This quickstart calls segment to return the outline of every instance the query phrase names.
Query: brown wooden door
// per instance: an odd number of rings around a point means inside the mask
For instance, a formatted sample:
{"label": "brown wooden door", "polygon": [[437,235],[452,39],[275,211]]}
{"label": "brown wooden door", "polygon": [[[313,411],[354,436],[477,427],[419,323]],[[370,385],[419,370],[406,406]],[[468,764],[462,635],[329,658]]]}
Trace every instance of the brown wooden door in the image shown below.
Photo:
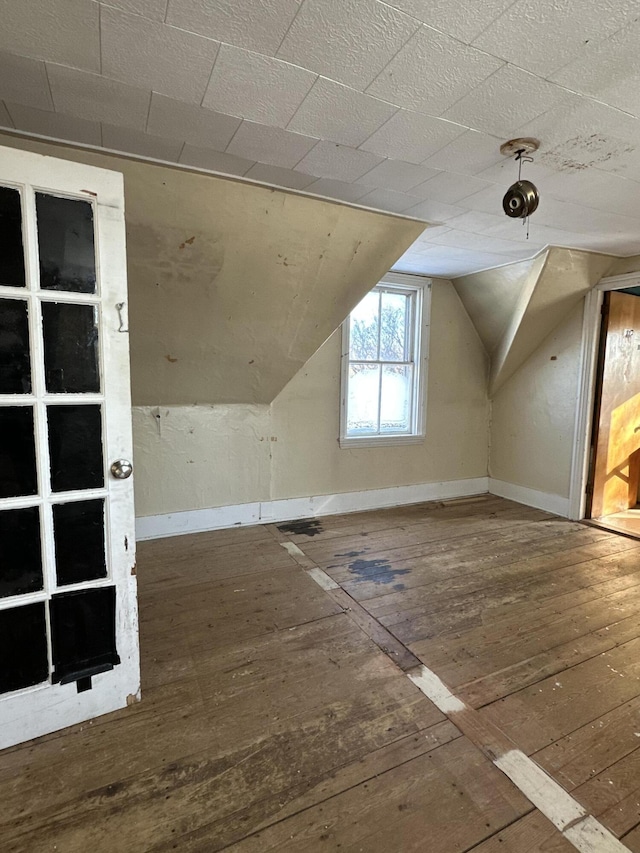
{"label": "brown wooden door", "polygon": [[606,325],[599,411],[596,421],[594,440],[595,453],[591,517],[596,518],[625,510],[636,505],[638,496],[638,479],[640,472],[640,297],[614,291],[608,294],[608,308],[603,320]]}

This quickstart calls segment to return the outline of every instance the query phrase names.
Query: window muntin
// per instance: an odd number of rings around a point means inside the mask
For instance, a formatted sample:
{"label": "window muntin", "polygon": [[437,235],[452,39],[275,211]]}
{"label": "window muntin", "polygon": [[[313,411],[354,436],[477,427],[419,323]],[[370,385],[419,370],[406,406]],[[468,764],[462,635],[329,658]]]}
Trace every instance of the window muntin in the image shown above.
{"label": "window muntin", "polygon": [[423,418],[421,350],[426,348],[422,339],[425,280],[409,284],[401,283],[402,276],[398,275],[391,280],[384,280],[363,298],[343,326],[343,376],[341,426],[341,444],[373,444],[420,440],[423,434]]}

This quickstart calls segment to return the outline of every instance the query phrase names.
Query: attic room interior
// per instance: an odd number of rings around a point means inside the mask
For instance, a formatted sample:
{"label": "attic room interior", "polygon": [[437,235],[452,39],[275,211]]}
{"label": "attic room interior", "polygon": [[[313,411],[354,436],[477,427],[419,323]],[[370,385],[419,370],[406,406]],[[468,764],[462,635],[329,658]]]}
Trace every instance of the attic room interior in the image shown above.
{"label": "attic room interior", "polygon": [[151,853],[415,853],[640,853],[640,108],[639,9],[624,0],[595,5],[582,0],[208,0],[0,0],[0,839],[8,853],[147,851]]}

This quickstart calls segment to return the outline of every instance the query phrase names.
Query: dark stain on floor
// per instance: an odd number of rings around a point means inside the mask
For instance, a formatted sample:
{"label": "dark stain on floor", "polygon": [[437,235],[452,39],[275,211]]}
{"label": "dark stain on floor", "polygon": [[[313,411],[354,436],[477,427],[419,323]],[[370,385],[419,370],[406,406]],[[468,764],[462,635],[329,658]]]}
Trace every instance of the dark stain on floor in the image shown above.
{"label": "dark stain on floor", "polygon": [[[372,582],[376,584],[392,584],[396,578],[410,573],[409,569],[400,570],[392,568],[391,564],[387,561],[383,559],[377,559],[367,560],[359,559],[349,564],[349,571],[356,576],[356,582]],[[404,584],[395,584],[394,589],[399,591],[405,588]]]}
{"label": "dark stain on floor", "polygon": [[349,551],[342,553],[337,553],[333,556],[340,557],[347,557],[349,558],[358,557],[365,553],[365,551]]}
{"label": "dark stain on floor", "polygon": [[312,537],[323,532],[323,528],[318,520],[312,519],[303,519],[299,521],[290,522],[277,526],[279,531],[283,533],[295,535],[306,535]]}

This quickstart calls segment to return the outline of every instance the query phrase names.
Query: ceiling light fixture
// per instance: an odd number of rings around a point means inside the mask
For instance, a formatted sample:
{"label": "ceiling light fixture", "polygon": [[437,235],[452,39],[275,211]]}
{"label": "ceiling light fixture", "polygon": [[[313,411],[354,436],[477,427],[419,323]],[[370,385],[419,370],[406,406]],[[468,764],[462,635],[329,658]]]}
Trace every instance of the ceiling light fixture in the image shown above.
{"label": "ceiling light fixture", "polygon": [[533,138],[516,138],[503,143],[500,148],[500,152],[505,156],[514,157],[518,165],[518,180],[509,187],[503,199],[503,209],[506,215],[512,218],[520,218],[527,223],[527,240],[529,235],[529,216],[534,213],[538,206],[540,197],[536,186],[530,181],[521,179],[522,162],[533,162],[532,153],[538,150],[540,142]]}

